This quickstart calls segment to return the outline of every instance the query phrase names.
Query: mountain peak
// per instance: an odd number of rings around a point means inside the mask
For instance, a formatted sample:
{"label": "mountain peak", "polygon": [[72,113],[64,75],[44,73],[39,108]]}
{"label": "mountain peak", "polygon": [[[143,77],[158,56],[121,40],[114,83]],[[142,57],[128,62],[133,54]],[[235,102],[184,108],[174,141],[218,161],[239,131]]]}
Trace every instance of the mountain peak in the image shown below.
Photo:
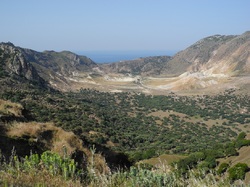
{"label": "mountain peak", "polygon": [[11,42],[1,42],[0,45],[6,45],[14,47],[16,46]]}
{"label": "mountain peak", "polygon": [[244,35],[250,35],[250,31],[247,31],[242,34]]}

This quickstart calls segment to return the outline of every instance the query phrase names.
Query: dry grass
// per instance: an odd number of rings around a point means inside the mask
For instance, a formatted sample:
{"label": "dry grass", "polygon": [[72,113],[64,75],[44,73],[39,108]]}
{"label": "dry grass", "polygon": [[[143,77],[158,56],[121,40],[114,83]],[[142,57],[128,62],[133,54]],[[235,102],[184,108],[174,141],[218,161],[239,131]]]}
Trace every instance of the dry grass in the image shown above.
{"label": "dry grass", "polygon": [[0,114],[6,115],[10,115],[10,114],[15,116],[18,117],[22,116],[22,112],[23,108],[22,105],[15,103],[13,103],[9,101],[7,101],[0,99]]}
{"label": "dry grass", "polygon": [[143,82],[145,86],[148,86],[153,88],[156,87],[165,85],[170,84],[178,80],[178,77],[168,78],[154,78],[150,77],[150,78],[145,79]]}
{"label": "dry grass", "polygon": [[7,132],[7,135],[11,137],[21,137],[25,135],[33,137],[38,137],[39,133],[41,133],[42,127],[47,125],[45,124],[33,122],[28,122],[30,123],[13,123],[9,128]]}
{"label": "dry grass", "polygon": [[239,155],[237,156],[231,156],[227,158],[219,159],[218,158],[219,162],[224,163],[222,162],[231,163],[233,165],[237,164],[238,163],[246,163],[249,167],[250,165],[250,148],[249,146],[245,146],[241,148],[240,148],[238,152],[239,152]]}
{"label": "dry grass", "polygon": [[187,115],[185,114],[173,111],[164,111],[160,110],[158,111],[149,113],[148,116],[154,116],[158,117],[162,119],[165,117],[169,117],[172,113],[172,115],[176,115],[182,118],[186,117]]}
{"label": "dry grass", "polygon": [[59,153],[63,146],[67,148],[68,152],[68,154],[72,154],[76,149],[81,150],[83,150],[82,143],[82,141],[71,132],[67,132],[60,128],[56,127],[53,128],[55,128],[54,132],[53,141],[52,139],[53,144],[52,151],[55,152]]}
{"label": "dry grass", "polygon": [[[51,147],[51,151],[55,152],[61,155],[63,154],[62,151],[62,147],[66,147],[68,152],[68,154],[72,154],[76,149],[81,150],[83,149],[82,145],[82,141],[78,138],[71,132],[67,132],[60,128],[55,126],[51,123],[42,123],[31,122],[27,123],[15,123],[8,129],[7,134],[8,136],[13,137],[19,137],[28,136],[34,139],[32,140],[35,141],[42,141],[42,139],[44,139],[52,144],[48,147]],[[49,132],[47,136],[46,132]]]}
{"label": "dry grass", "polygon": [[[19,137],[28,136],[30,137],[29,141],[37,142],[39,141],[46,142],[47,145],[44,145],[48,148],[53,152],[57,153],[61,156],[64,156],[65,152],[64,153],[63,148],[67,148],[66,149],[69,156],[76,151],[83,151],[86,155],[89,163],[91,161],[90,159],[92,154],[90,150],[85,147],[83,147],[83,142],[72,132],[67,132],[65,131],[61,128],[57,127],[52,123],[42,123],[30,122],[28,123],[15,123],[8,129],[7,134],[8,136],[13,137]],[[99,154],[96,153],[94,159],[95,165],[98,171],[95,172],[109,172],[109,168],[108,168],[104,158]],[[49,132],[49,135],[46,135],[47,132]]]}
{"label": "dry grass", "polygon": [[18,186],[24,186],[28,187],[35,186],[41,186],[43,187],[48,186],[72,187],[81,187],[82,185],[79,180],[75,181],[71,180],[67,180],[67,182],[63,177],[59,175],[57,176],[53,176],[46,170],[37,170],[33,169],[28,172],[19,172],[17,176],[13,176],[13,175],[6,172],[0,172],[1,178],[0,185],[3,186],[13,186],[11,185]]}
{"label": "dry grass", "polygon": [[185,158],[185,156],[179,155],[164,154],[162,155],[161,155],[158,157],[145,160],[141,161],[141,163],[145,163],[153,165],[157,167],[158,166],[163,164],[163,163],[167,165],[169,165],[174,162],[179,160]]}

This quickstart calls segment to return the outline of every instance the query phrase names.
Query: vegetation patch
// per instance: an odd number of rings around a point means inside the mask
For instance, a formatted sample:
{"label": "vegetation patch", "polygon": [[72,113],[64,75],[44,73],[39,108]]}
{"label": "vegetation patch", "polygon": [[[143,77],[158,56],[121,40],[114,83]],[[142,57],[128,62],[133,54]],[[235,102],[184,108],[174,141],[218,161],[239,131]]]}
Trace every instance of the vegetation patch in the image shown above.
{"label": "vegetation patch", "polygon": [[[18,141],[24,143],[21,145],[41,145],[44,149],[32,153],[42,155],[44,151],[50,150],[62,157],[66,154],[77,163],[86,163],[80,167],[88,174],[89,178],[85,178],[88,185],[117,186],[138,184],[142,186],[155,184],[159,186],[167,184],[192,185],[196,184],[191,179],[193,175],[202,182],[214,177],[226,178],[225,184],[230,184],[226,177],[230,168],[235,165],[226,161],[230,166],[221,168],[220,174],[216,174],[219,164],[219,159],[230,158],[239,154],[239,150],[246,148],[250,144],[245,133],[241,133],[242,125],[246,129],[250,129],[248,125],[250,117],[249,95],[237,95],[228,92],[212,96],[205,95],[201,96],[178,96],[174,94],[166,96],[156,96],[133,93],[109,93],[86,89],[82,89],[77,92],[68,92],[64,93],[51,90],[38,90],[34,88],[28,91],[7,89],[0,92],[0,98],[5,102],[13,102],[21,104],[8,104],[13,107],[19,106],[24,122],[9,117],[8,122],[1,121],[9,126],[2,135],[4,142]],[[163,160],[172,164],[164,173],[154,166],[145,164],[130,168],[131,164],[144,160],[160,156],[162,154],[162,167],[166,165]],[[151,177],[153,181],[143,181],[142,172]],[[86,155],[86,159],[79,160],[79,150]],[[127,163],[127,169],[117,170],[123,163]],[[6,115],[20,115],[17,113],[5,112]],[[95,154],[89,151],[90,147],[95,150]],[[157,161],[151,159],[149,164]],[[104,160],[103,156],[106,156],[107,164]],[[208,184],[212,185],[210,180]]]}
{"label": "vegetation patch", "polygon": [[0,99],[0,115],[12,115],[18,117],[22,116],[23,107],[19,104],[4,100]]}

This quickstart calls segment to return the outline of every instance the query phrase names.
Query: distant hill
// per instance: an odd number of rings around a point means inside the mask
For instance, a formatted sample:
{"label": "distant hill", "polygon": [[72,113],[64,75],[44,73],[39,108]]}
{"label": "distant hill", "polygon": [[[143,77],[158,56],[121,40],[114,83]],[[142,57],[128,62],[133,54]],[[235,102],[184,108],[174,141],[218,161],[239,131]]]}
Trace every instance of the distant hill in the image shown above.
{"label": "distant hill", "polygon": [[182,51],[181,51],[175,55],[171,61],[170,60],[168,64],[165,64],[165,66],[161,73],[164,74],[171,74],[176,75],[181,74],[187,71],[192,66],[196,67],[209,61],[209,60],[213,54],[213,51],[216,50],[223,44],[227,41],[235,37],[233,36],[224,36],[216,35],[214,36],[208,37],[200,40],[194,44]]}
{"label": "distant hill", "polygon": [[152,57],[140,58],[133,60],[123,61],[109,64],[105,64],[101,65],[101,66],[104,70],[105,71],[109,73],[122,73],[126,74],[127,73],[135,75],[160,75],[161,70],[168,61],[172,59],[170,56],[156,56]]}
{"label": "distant hill", "polygon": [[[245,92],[249,92],[250,78],[249,80],[250,66],[250,32],[246,32],[238,36],[230,36],[214,35],[200,40],[186,49],[178,53],[169,61],[165,65],[161,72],[161,76],[174,76],[177,78],[171,82],[160,85],[160,88],[176,91],[185,90],[191,90],[192,93],[197,92],[201,90],[209,93],[217,90],[222,91],[226,89],[235,88],[241,90],[245,90]],[[216,86],[216,90],[212,88]]]}
{"label": "distant hill", "polygon": [[81,88],[92,88],[104,91],[136,91],[150,93],[165,93],[166,91],[185,92],[187,91],[191,93],[205,92],[209,93],[216,90],[210,89],[215,85],[219,88],[215,91],[221,91],[231,88],[245,90],[246,93],[250,84],[250,30],[240,35],[231,35],[227,36],[221,35],[216,35],[207,37],[198,41],[189,47],[173,56],[159,56],[149,57],[107,64],[97,64],[89,58],[85,56],[80,56],[68,51],[57,52],[51,51],[38,52],[33,50],[17,47],[10,43],[0,43],[0,56],[2,69],[0,75],[11,74],[12,78],[16,76],[20,76],[30,81],[35,82],[40,85],[46,85],[63,91],[78,90]]}
{"label": "distant hill", "polygon": [[158,75],[177,76],[182,74],[188,71],[190,73],[203,71],[207,71],[209,70],[214,73],[224,73],[228,74],[233,73],[237,75],[243,74],[247,74],[250,69],[249,55],[250,47],[250,30],[240,35],[231,35],[227,36],[223,35],[216,35],[207,37],[200,40],[184,50],[179,52],[172,57],[166,56],[149,57],[145,58],[140,58],[135,60],[125,61],[103,65],[104,69],[109,72],[118,73],[127,73],[143,75]]}
{"label": "distant hill", "polygon": [[204,71],[217,74],[220,73],[227,74],[231,75],[232,73],[237,75],[249,73],[250,61],[250,33],[249,31],[237,36],[230,36],[218,35],[210,36],[200,40],[186,49],[178,53],[166,64],[161,73],[164,74],[175,74],[179,75],[187,71],[192,72],[197,72]]}
{"label": "distant hill", "polygon": [[64,75],[65,76],[73,75],[74,73],[81,72],[85,72],[92,71],[92,67],[93,68],[97,66],[92,60],[85,56],[80,56],[68,51],[64,51],[60,52],[50,51],[38,52],[28,49],[21,49],[23,53],[27,60],[31,62],[34,66],[36,66],[38,70],[42,71],[43,67],[52,72],[53,72]]}
{"label": "distant hill", "polygon": [[6,75],[10,74],[17,77],[20,82],[20,77],[26,78],[26,79],[37,83],[38,84],[44,84],[46,83],[55,88],[63,89],[63,86],[59,85],[65,85],[69,84],[69,77],[73,78],[75,76],[84,76],[86,72],[93,72],[93,68],[97,67],[96,63],[92,61],[92,60],[85,56],[80,56],[68,51],[57,52],[53,51],[49,51],[39,52],[29,49],[18,47],[11,43],[0,43],[0,55],[1,65],[6,74]]}
{"label": "distant hill", "polygon": [[27,49],[21,49],[23,53],[26,58],[38,71],[40,76],[42,77],[54,87],[58,89],[64,90],[66,85],[70,85],[71,80],[69,79],[74,79],[74,77],[78,77],[85,76],[85,72],[92,72],[93,68],[97,67],[96,63],[92,61],[92,60],[85,56],[80,56],[71,52],[67,51],[58,52],[52,51],[37,52],[33,50]]}

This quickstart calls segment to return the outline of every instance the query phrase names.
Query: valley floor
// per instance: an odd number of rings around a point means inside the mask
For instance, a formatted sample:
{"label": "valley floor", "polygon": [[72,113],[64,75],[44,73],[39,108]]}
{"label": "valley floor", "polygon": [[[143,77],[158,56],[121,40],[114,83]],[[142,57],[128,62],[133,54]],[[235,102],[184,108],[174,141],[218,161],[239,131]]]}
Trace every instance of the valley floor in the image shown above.
{"label": "valley floor", "polygon": [[167,95],[171,93],[176,93],[182,95],[191,95],[218,94],[230,89],[234,89],[238,93],[248,94],[250,91],[250,76],[230,77],[225,76],[221,75],[213,75],[207,76],[203,74],[197,73],[189,74],[185,73],[185,74],[179,76],[173,77],[158,77],[136,76],[120,74],[113,74],[102,76],[94,76],[90,74],[86,77],[80,77],[68,78],[68,84],[60,83],[52,83],[55,87],[65,91],[70,90],[76,90],[88,88],[108,92],[141,92],[146,94],[159,95]]}

